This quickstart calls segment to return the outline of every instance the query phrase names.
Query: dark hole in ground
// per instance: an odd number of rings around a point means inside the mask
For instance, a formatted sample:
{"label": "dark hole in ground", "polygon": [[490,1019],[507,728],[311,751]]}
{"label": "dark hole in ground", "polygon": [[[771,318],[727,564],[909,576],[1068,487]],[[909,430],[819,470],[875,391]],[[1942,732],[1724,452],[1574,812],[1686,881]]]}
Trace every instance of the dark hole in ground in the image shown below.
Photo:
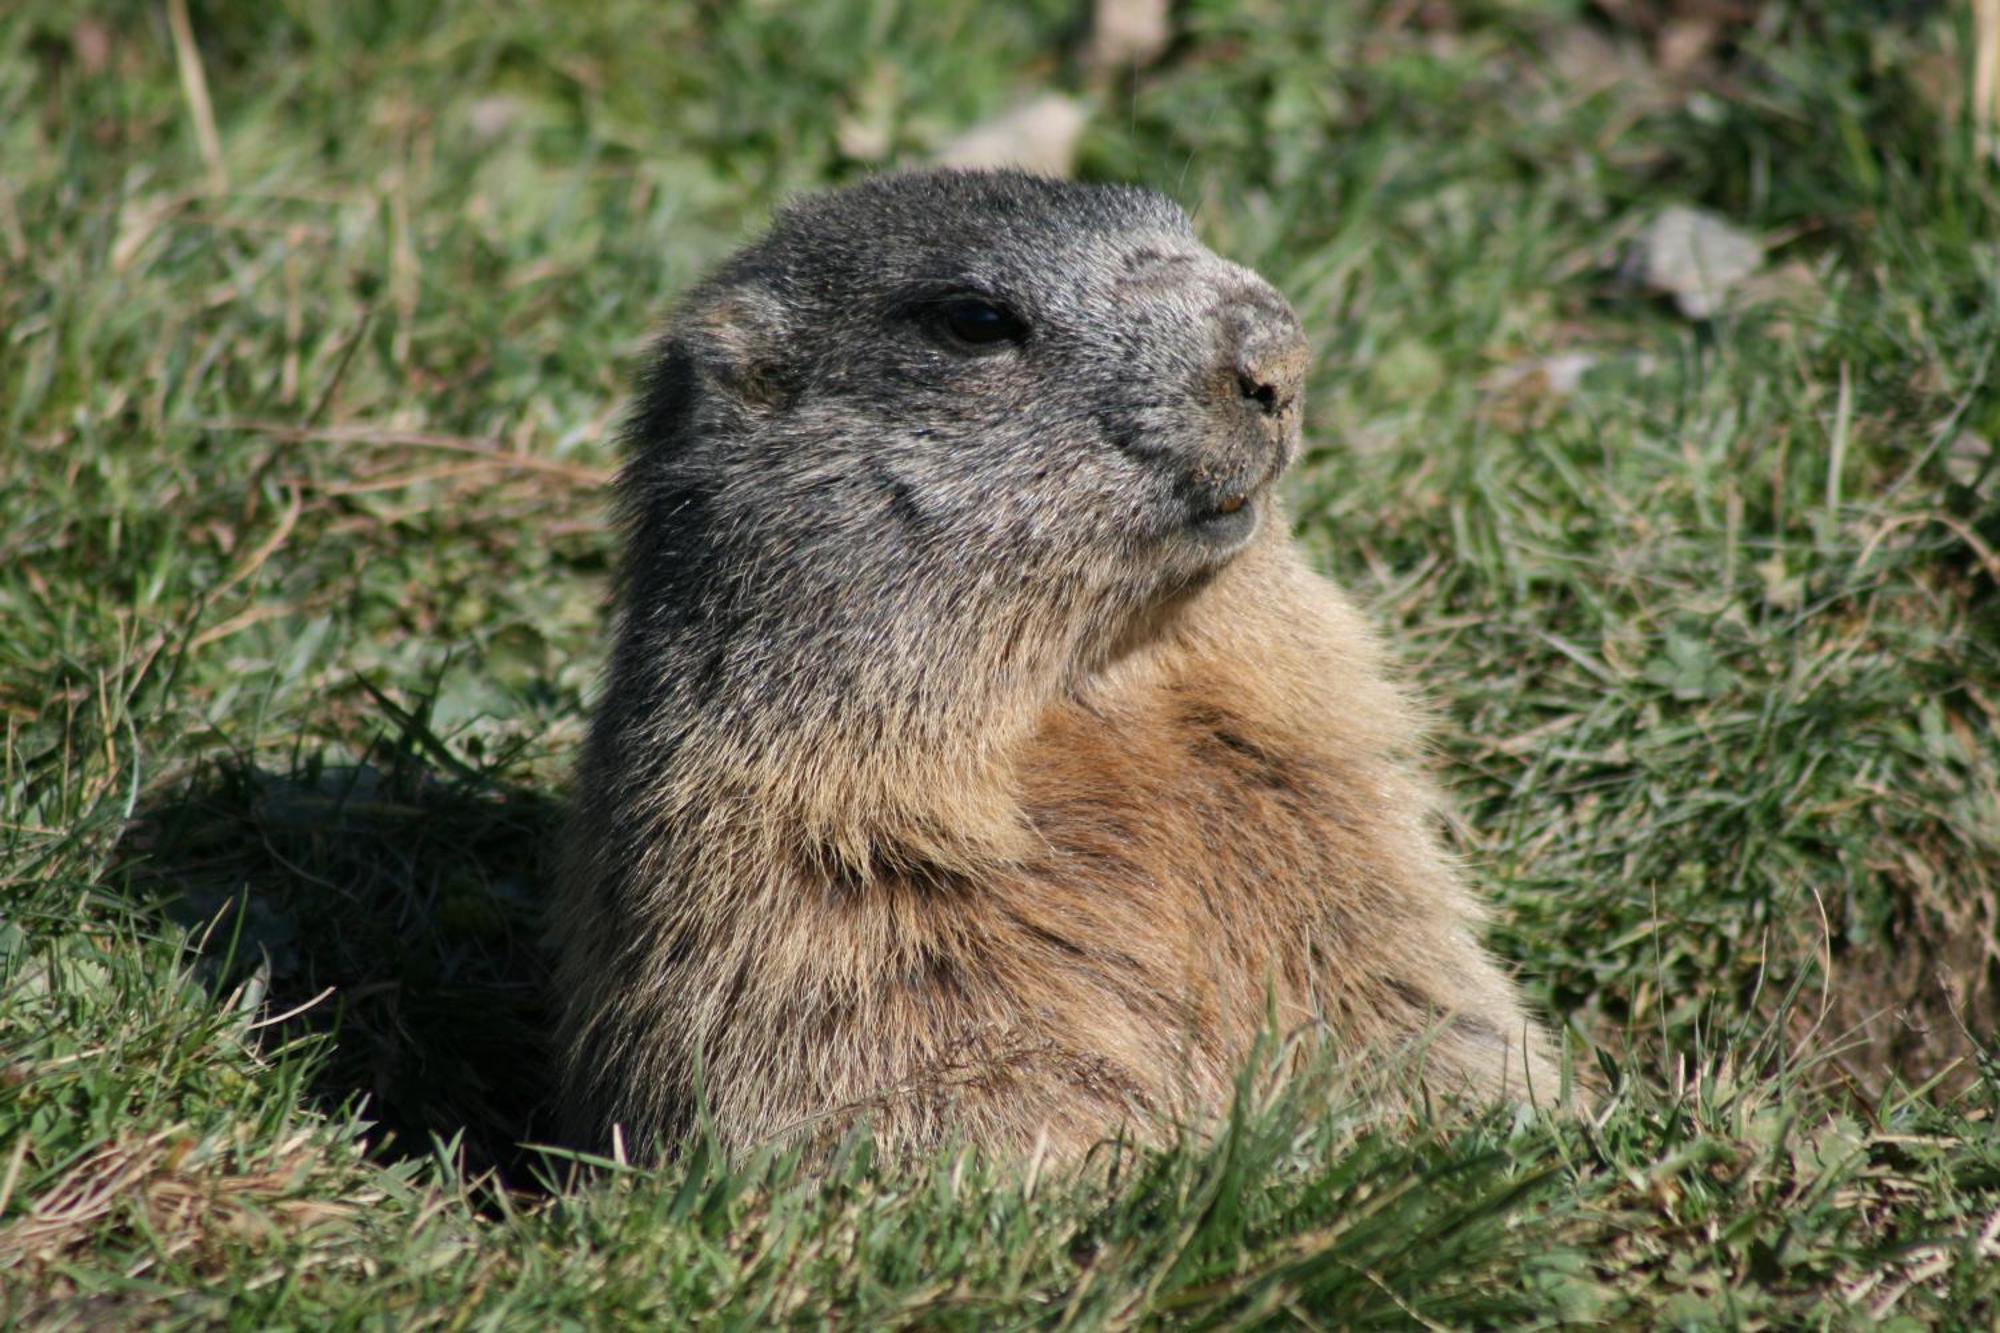
{"label": "dark hole in ground", "polygon": [[287,773],[235,761],[212,762],[189,783],[145,808],[117,850],[129,890],[200,940],[203,980],[220,999],[245,984],[265,986],[266,1015],[298,1014],[263,1030],[267,1050],[307,1033],[325,1040],[310,1089],[319,1109],[331,1113],[364,1097],[372,1150],[385,1161],[432,1153],[435,1139],[458,1139],[468,1175],[493,1170],[505,1188],[535,1188],[545,1167],[530,1144],[551,1142],[550,1065],[544,1018],[545,959],[540,906],[561,810],[550,796],[470,772],[434,768],[413,746],[384,743],[363,763],[343,766],[303,760]]}

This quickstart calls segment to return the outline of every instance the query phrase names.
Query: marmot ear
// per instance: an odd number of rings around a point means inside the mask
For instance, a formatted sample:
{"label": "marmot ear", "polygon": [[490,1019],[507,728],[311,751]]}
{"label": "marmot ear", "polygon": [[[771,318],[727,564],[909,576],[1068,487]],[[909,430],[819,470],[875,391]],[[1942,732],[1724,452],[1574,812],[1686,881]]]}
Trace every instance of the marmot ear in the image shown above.
{"label": "marmot ear", "polygon": [[716,387],[751,407],[780,406],[788,395],[781,352],[790,331],[786,308],[774,293],[761,285],[743,284],[723,289],[688,312],[683,324],[684,344],[692,351],[701,373]]}

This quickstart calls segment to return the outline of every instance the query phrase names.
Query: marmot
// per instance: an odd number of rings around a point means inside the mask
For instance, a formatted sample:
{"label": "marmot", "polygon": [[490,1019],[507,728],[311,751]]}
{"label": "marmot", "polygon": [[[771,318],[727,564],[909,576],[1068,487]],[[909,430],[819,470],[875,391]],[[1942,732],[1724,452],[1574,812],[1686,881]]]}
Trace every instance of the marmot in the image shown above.
{"label": "marmot", "polygon": [[1411,706],[1386,676],[1375,638],[1343,595],[1305,566],[1271,485],[1298,450],[1306,346],[1293,310],[1266,281],[1202,247],[1182,210],[1152,191],[1001,173],[935,171],[887,176],[798,203],[686,299],[642,381],[618,489],[626,538],[615,645],[585,752],[560,874],[556,927],[567,1133],[649,1155],[671,1150],[704,1115],[727,1147],[838,1133],[864,1115],[880,1145],[903,1156],[953,1141],[1075,1155],[1118,1129],[1154,1138],[1224,1105],[1259,1031],[1316,1027],[1339,1055],[1414,1046],[1426,1090],[1554,1097],[1558,1080],[1544,1037],[1476,938],[1481,915],[1439,844]]}

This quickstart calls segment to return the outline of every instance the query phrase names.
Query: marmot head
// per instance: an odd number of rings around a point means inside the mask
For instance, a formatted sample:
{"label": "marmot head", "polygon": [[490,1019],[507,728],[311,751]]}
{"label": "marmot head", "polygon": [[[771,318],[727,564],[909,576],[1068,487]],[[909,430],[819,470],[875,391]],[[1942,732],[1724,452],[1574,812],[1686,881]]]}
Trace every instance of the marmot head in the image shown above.
{"label": "marmot head", "polygon": [[1296,316],[1267,282],[1203,248],[1179,207],[1141,188],[1063,183],[1021,174],[938,171],[882,177],[787,208],[764,240],[737,255],[685,302],[635,422],[637,502],[644,507],[649,450],[666,472],[655,487],[678,495],[692,472],[754,488],[737,523],[781,523],[786,547],[825,546],[825,554],[848,562],[856,545],[927,552],[959,570],[988,563],[1051,588],[1072,581],[1113,584],[1140,597],[1195,580],[1244,547],[1268,509],[1267,489],[1295,452],[1306,351]]}

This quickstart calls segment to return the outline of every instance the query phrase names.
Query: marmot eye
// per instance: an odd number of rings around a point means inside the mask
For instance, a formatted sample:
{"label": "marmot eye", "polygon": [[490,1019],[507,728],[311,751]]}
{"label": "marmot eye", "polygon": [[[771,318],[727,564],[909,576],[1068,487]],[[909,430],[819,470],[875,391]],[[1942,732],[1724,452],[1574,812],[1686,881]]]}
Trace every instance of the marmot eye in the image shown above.
{"label": "marmot eye", "polygon": [[981,298],[964,297],[947,300],[937,308],[937,318],[943,329],[955,340],[972,346],[985,346],[1008,341],[1019,343],[1027,332],[1025,324],[1012,312],[1003,306]]}

